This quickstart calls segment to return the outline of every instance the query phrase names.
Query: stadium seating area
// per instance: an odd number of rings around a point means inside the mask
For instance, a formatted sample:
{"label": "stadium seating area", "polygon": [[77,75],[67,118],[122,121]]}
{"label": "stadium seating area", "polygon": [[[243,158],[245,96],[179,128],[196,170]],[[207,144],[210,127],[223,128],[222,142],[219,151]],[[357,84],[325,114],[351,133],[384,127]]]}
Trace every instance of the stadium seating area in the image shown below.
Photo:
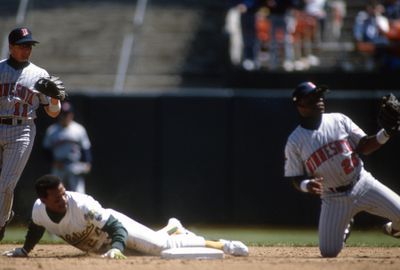
{"label": "stadium seating area", "polygon": [[[217,24],[214,19],[208,19],[205,26],[203,21],[206,16],[204,13],[209,7],[208,14],[222,12],[222,8],[210,1],[203,5],[190,0],[180,4],[175,1],[169,1],[165,4],[161,1],[149,1],[142,27],[134,29],[132,21],[135,13],[136,1],[115,0],[111,1],[49,1],[31,0],[28,5],[28,10],[24,25],[29,26],[37,39],[41,42],[34,50],[32,60],[55,74],[62,76],[65,82],[70,88],[88,90],[92,89],[108,91],[113,88],[121,50],[125,34],[134,33],[134,43],[127,73],[126,88],[177,86],[181,83],[180,74],[184,68],[194,72],[207,69],[209,73],[214,66],[205,62],[205,58],[212,59],[215,55],[208,55],[214,51],[203,47],[215,44],[219,34],[214,32]],[[0,34],[5,38],[11,28],[15,27],[15,19],[19,1],[6,0],[7,13],[3,8],[0,20],[2,26]],[[207,35],[207,41],[203,41],[199,46],[193,45],[199,35]],[[190,56],[193,64],[188,63]],[[200,50],[195,53],[190,50]],[[212,18],[218,18],[215,14]]]}
{"label": "stadium seating area", "polygon": [[[32,60],[54,74],[61,76],[68,88],[74,91],[111,91],[114,86],[123,41],[126,34],[134,34],[133,45],[127,69],[125,91],[135,91],[141,89],[175,87],[180,86],[223,86],[222,80],[227,70],[227,38],[223,30],[226,10],[226,6],[223,1],[203,0],[199,1],[189,0],[158,0],[148,1],[143,24],[139,27],[133,24],[133,20],[137,1],[119,0],[54,0],[50,1],[40,0],[29,0],[24,25],[29,26],[37,39],[42,42],[34,50]],[[342,38],[339,43],[326,43],[321,45],[321,64],[317,70],[329,70],[342,68],[346,61],[351,63],[351,69],[358,69],[358,56],[354,52],[352,40],[352,27],[355,15],[366,3],[362,0],[347,1],[347,14],[344,21]],[[0,11],[0,31],[4,54],[7,33],[15,26],[19,2],[15,0],[2,0],[2,7]]]}

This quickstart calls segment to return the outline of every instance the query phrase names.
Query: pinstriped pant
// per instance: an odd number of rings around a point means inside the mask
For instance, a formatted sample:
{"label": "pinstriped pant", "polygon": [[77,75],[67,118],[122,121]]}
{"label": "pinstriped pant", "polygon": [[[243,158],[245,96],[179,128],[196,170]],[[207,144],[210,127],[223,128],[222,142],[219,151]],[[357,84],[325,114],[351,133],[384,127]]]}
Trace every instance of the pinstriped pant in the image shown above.
{"label": "pinstriped pant", "polygon": [[363,211],[392,220],[394,229],[400,229],[400,196],[374,178],[370,173],[362,170],[360,179],[353,188],[354,189],[341,193],[327,193],[322,196],[322,202],[319,223],[319,244],[322,257],[333,257],[337,256],[343,247],[344,231],[351,218],[358,213]]}
{"label": "pinstriped pant", "polygon": [[11,212],[14,194],[14,190],[18,181],[29,158],[33,145],[34,137],[35,139],[36,129],[34,123],[12,126],[4,125],[0,125],[0,166],[1,170],[0,177],[0,227],[2,227],[8,219]]}

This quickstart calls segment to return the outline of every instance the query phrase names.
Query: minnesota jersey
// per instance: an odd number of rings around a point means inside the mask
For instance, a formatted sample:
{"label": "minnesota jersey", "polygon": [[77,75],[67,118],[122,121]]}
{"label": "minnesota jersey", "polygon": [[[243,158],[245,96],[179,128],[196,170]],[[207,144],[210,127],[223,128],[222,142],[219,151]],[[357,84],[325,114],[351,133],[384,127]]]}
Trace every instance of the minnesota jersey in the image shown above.
{"label": "minnesota jersey", "polygon": [[306,175],[312,177],[318,177],[322,176],[324,179],[324,188],[336,187],[348,184],[357,178],[363,168],[363,162],[355,152],[355,148],[358,143],[366,134],[348,117],[340,113],[322,114],[323,119],[319,128],[315,130],[306,129],[299,126],[290,134],[285,149],[285,162],[284,173],[286,177],[299,176]]}
{"label": "minnesota jersey", "polygon": [[0,62],[0,117],[14,117],[20,119],[32,119],[36,118],[36,110],[40,104],[49,104],[50,98],[34,90],[34,85],[39,78],[42,77],[49,76],[48,72],[32,63],[31,63],[26,67],[22,69],[15,69],[8,64],[6,59],[1,61]]}

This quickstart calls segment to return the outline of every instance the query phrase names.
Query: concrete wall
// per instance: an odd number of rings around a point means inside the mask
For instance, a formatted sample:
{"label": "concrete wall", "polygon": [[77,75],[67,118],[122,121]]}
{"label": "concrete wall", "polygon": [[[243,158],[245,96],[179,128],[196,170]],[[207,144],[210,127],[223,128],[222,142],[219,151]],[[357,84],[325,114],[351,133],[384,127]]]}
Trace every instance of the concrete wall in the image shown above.
{"label": "concrete wall", "polygon": [[[102,202],[103,206],[118,209],[142,222],[163,223],[169,216],[176,216],[188,223],[280,224],[285,225],[297,224],[310,225],[318,223],[319,199],[296,191],[283,177],[283,151],[288,135],[297,124],[297,114],[290,100],[290,91],[242,91],[216,90],[210,93],[196,92],[189,94],[159,94],[135,96],[112,96],[74,95],[70,98],[76,107],[76,119],[87,127],[93,146],[94,161],[93,170],[87,181],[87,192]],[[376,115],[378,103],[377,97],[382,93],[368,92],[335,91],[328,95],[327,112],[339,111],[348,115],[368,133],[377,132]],[[34,179],[50,170],[49,163],[44,158],[41,145],[45,129],[52,121],[41,112],[37,124],[38,130],[34,149],[28,164],[16,190],[15,209],[21,221],[27,219],[35,197],[33,187]],[[367,169],[396,191],[400,192],[400,185],[396,168],[398,164],[397,150],[400,146],[400,138],[394,138],[378,152],[364,158]],[[371,218],[360,216],[361,223],[370,224]]]}

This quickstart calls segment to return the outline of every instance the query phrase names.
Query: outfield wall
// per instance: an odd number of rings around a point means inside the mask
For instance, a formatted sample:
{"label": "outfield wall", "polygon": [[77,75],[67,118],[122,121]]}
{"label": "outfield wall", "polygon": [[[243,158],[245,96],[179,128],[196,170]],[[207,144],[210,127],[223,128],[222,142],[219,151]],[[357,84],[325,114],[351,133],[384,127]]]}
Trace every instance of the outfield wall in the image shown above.
{"label": "outfield wall", "polygon": [[[317,224],[319,208],[319,199],[296,191],[283,177],[284,147],[288,135],[297,125],[297,114],[290,98],[291,92],[286,90],[254,91],[217,90],[213,91],[205,90],[181,91],[124,96],[102,95],[71,95],[70,100],[76,105],[76,119],[87,127],[93,146],[93,170],[87,180],[87,192],[99,199],[105,207],[115,208],[142,222],[163,223],[169,216],[175,216],[188,223],[273,224],[290,225],[294,224],[313,225]],[[327,112],[339,111],[348,115],[368,133],[377,132],[376,118],[378,103],[378,97],[385,93],[377,92],[333,91],[328,95]],[[40,111],[37,123],[37,136],[32,155],[16,190],[15,209],[20,220],[27,219],[34,199],[33,180],[48,171],[50,167],[43,154],[41,144],[46,127],[53,122]],[[400,183],[396,167],[400,163],[397,155],[400,144],[400,138],[394,138],[378,152],[364,158],[368,170],[396,191],[400,193]],[[360,217],[366,225],[372,219]]]}

